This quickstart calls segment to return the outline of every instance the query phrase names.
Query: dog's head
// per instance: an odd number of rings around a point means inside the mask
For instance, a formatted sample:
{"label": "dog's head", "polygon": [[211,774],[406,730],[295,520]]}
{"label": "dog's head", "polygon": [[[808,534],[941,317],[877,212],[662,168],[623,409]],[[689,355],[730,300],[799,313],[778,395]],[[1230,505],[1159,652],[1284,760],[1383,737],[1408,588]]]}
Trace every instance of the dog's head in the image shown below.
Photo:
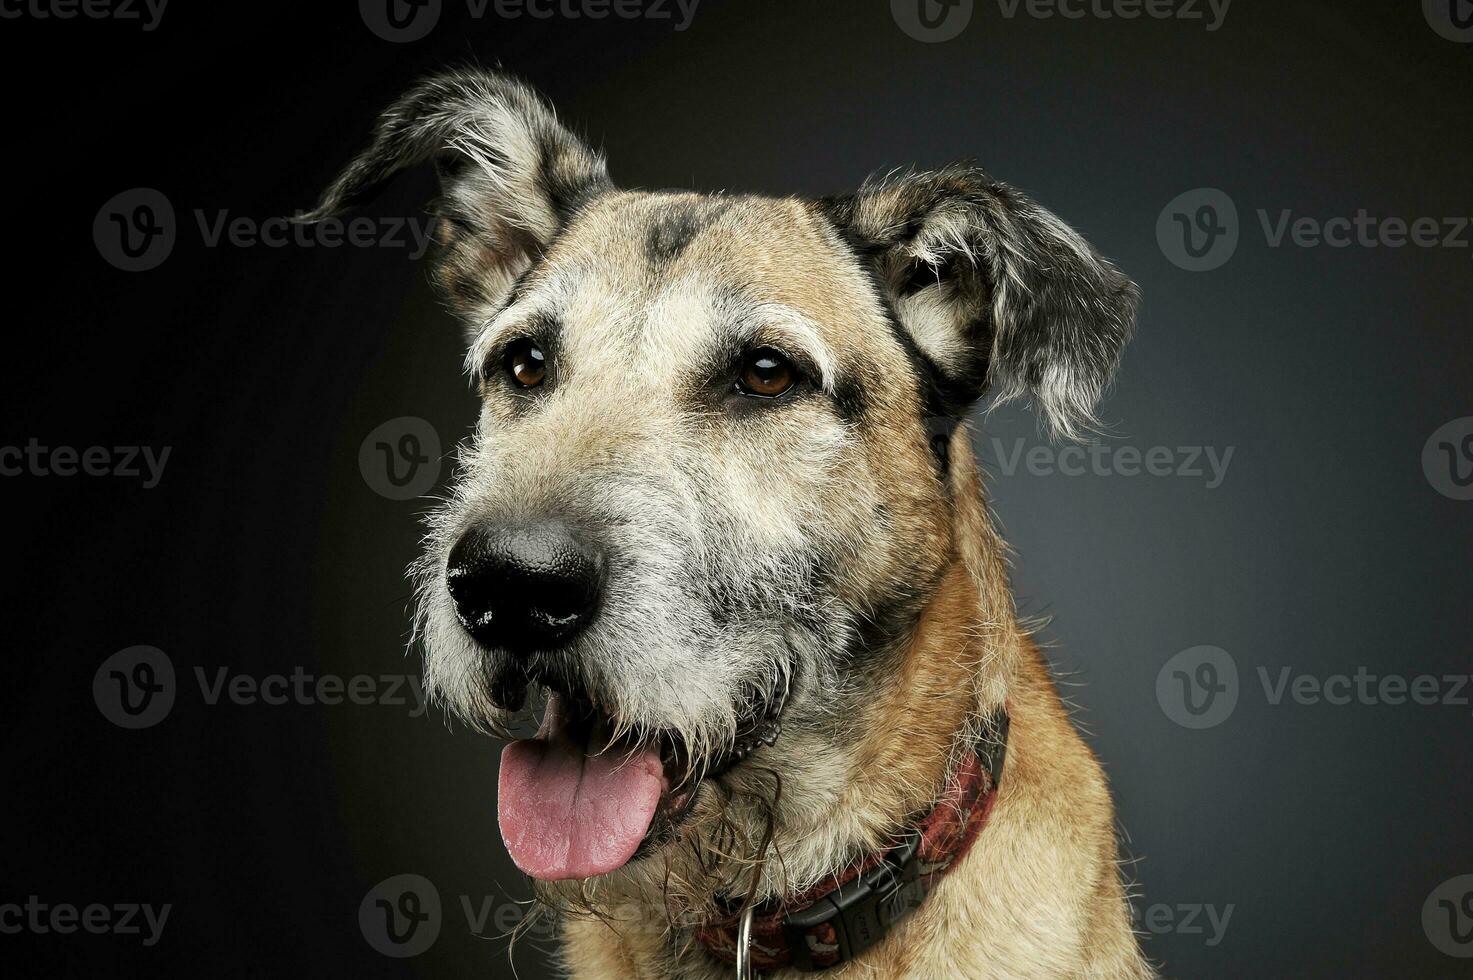
{"label": "dog's head", "polygon": [[436,513],[418,574],[428,686],[471,724],[500,731],[531,688],[552,692],[539,738],[511,745],[502,760],[501,827],[517,864],[539,879],[587,878],[611,872],[658,848],[708,798],[775,774],[809,819],[819,817],[845,767],[862,707],[898,682],[895,661],[942,576],[957,562],[956,493],[974,485],[963,417],[983,393],[1032,397],[1053,429],[1068,436],[1087,428],[1131,327],[1137,291],[1125,277],[1052,214],[970,166],[874,179],[853,194],[824,200],[616,190],[600,156],[563,127],[538,94],[500,73],[456,72],[424,81],[382,115],[371,146],[335,181],[310,221],[365,196],[403,167],[433,160],[441,173],[439,282],[469,331],[468,367],[480,392],[480,419],[449,501]]}

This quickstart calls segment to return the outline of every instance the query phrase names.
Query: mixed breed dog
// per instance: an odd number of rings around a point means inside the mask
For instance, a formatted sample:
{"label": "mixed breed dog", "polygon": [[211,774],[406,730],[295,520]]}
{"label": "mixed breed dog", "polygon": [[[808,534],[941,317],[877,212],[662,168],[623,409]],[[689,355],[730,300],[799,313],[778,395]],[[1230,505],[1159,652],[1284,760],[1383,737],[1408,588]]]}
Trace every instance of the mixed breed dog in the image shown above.
{"label": "mixed breed dog", "polygon": [[546,705],[537,736],[509,743],[499,766],[499,823],[506,847],[562,930],[562,963],[575,978],[863,977],[868,978],[1142,978],[1154,976],[1132,933],[1105,776],[1074,727],[1010,594],[1005,547],[992,526],[965,419],[980,397],[1029,398],[1059,437],[1084,434],[1132,329],[1139,292],[1121,272],[1053,214],[971,165],[874,177],[853,193],[824,199],[619,190],[601,155],[564,127],[539,93],[501,72],[457,69],[422,81],[381,114],[368,148],[348,165],[306,220],[320,220],[368,197],[400,170],[431,161],[439,172],[437,280],[465,326],[481,415],[415,570],[427,689],[468,724],[506,738],[532,696]]}

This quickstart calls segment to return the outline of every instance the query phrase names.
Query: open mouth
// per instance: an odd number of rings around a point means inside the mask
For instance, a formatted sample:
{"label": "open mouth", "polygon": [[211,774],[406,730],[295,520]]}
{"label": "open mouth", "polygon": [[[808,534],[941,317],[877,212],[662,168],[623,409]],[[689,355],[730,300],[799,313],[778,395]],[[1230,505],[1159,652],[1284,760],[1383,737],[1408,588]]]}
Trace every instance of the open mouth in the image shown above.
{"label": "open mouth", "polygon": [[582,695],[551,691],[537,736],[511,743],[502,752],[499,777],[498,818],[505,844],[517,867],[539,880],[581,879],[609,873],[631,862],[644,848],[675,829],[690,810],[701,784],[725,773],[762,745],[772,745],[777,739],[787,692],[750,710],[733,745],[696,767],[675,738],[664,732],[650,736],[613,738],[616,726],[608,715]]}

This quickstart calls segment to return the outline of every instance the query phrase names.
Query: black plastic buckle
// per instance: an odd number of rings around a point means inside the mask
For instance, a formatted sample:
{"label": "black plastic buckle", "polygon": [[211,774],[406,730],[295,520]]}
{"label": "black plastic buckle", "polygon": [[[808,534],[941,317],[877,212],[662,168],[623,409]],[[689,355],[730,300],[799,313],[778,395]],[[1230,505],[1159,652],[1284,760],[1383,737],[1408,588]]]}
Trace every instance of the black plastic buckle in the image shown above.
{"label": "black plastic buckle", "polygon": [[[921,838],[919,830],[911,830],[902,844],[892,849],[878,865],[802,911],[785,916],[782,928],[796,968],[809,973],[854,959],[876,943],[897,923],[920,907],[929,890],[928,882],[920,875],[919,846]],[[809,942],[812,931],[826,924],[832,924],[837,940],[836,949],[814,948]],[[815,957],[835,953],[839,957],[833,962],[815,963]]]}

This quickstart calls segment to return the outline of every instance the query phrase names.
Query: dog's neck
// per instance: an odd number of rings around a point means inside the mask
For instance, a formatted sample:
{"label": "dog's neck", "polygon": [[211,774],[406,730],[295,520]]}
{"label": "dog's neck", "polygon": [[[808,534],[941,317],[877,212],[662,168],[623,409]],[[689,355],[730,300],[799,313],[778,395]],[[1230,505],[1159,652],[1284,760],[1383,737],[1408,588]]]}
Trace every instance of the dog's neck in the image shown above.
{"label": "dog's neck", "polygon": [[[782,762],[797,769],[782,816],[751,896],[757,904],[800,896],[811,886],[881,848],[935,799],[970,724],[1005,704],[1012,723],[999,793],[971,847],[915,911],[854,961],[833,968],[833,978],[927,976],[1114,976],[1144,979],[1152,975],[1134,943],[1118,872],[1107,788],[1098,764],[1073,730],[1042,657],[1017,621],[1007,583],[1003,548],[987,520],[979,481],[967,458],[953,500],[952,559],[894,665],[890,682],[856,718],[843,719],[856,740],[840,758],[809,759],[801,749],[790,749]],[[696,925],[669,899],[681,876],[705,869],[673,857],[671,862],[586,895],[595,912],[565,920],[564,960],[575,977],[629,976],[657,980],[727,980],[734,968],[712,956],[696,937]],[[744,863],[740,852],[759,836],[754,825],[721,840],[738,868]],[[720,866],[725,896],[743,898],[753,879]]]}
{"label": "dog's neck", "polygon": [[897,658],[896,674],[853,726],[859,735],[844,774],[845,783],[836,802],[776,842],[786,853],[786,867],[803,869],[785,880],[770,867],[760,892],[769,899],[799,893],[860,855],[884,847],[910,815],[925,811],[937,799],[960,749],[970,742],[979,722],[1006,704],[1020,651],[1027,645],[1026,633],[1018,624],[1004,560],[1005,550],[990,521],[979,474],[963,434],[953,452],[952,559]]}
{"label": "dog's neck", "polygon": [[[960,749],[969,744],[978,724],[1007,702],[1013,666],[1025,636],[1016,621],[1000,544],[988,520],[980,483],[967,452],[954,470],[952,557],[910,634],[895,652],[893,676],[849,723],[857,738],[842,759],[788,757],[806,786],[826,788],[795,802],[792,787],[785,788],[782,815],[765,850],[761,820],[745,820],[739,837],[709,846],[736,858],[718,873],[726,882],[713,899],[750,896],[755,903],[781,902],[806,891],[867,855],[886,849],[911,818],[930,809],[942,791]],[[631,911],[633,920],[664,922],[657,945],[679,947],[678,960],[706,955],[678,936],[688,937],[693,918],[672,901],[669,885],[688,870],[678,864],[657,874],[604,894],[609,904]],[[713,909],[694,909],[696,921]],[[764,853],[757,862],[741,855]]]}
{"label": "dog's neck", "polygon": [[837,777],[843,781],[833,802],[799,825],[781,828],[773,843],[780,860],[766,862],[759,895],[768,901],[799,894],[863,856],[886,848],[913,815],[926,812],[940,795],[960,751],[971,744],[980,724],[1007,701],[1016,627],[1010,615],[994,618],[979,614],[985,602],[969,564],[958,559],[947,571],[897,662],[897,673],[882,693],[871,701],[853,726],[859,734]]}

